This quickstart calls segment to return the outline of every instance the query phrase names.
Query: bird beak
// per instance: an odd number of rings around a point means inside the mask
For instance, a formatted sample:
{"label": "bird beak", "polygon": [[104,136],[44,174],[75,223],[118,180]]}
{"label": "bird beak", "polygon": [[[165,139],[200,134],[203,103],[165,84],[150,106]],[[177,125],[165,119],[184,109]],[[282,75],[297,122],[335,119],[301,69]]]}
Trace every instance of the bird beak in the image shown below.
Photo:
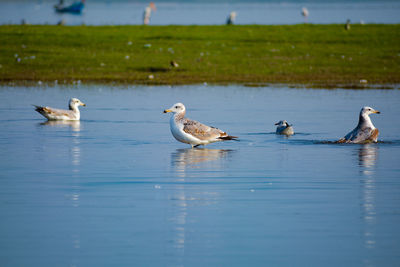
{"label": "bird beak", "polygon": [[85,103],[81,103],[81,106],[86,106],[86,104]]}
{"label": "bird beak", "polygon": [[380,114],[380,111],[374,110],[373,113]]}
{"label": "bird beak", "polygon": [[171,110],[167,109],[162,112],[164,113],[173,112]]}
{"label": "bird beak", "polygon": [[275,125],[279,125],[279,123],[275,123]]}

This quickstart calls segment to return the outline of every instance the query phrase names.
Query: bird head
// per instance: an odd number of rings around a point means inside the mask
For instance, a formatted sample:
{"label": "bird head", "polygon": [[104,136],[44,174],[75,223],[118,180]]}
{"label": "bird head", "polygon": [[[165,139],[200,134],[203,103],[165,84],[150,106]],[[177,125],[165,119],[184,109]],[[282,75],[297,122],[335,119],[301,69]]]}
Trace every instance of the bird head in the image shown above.
{"label": "bird head", "polygon": [[282,120],[276,123],[275,124],[275,125],[282,126],[289,126],[289,125],[286,120]]}
{"label": "bird head", "polygon": [[366,106],[362,108],[360,112],[361,115],[378,114],[380,114],[380,111],[379,111],[367,106]]}
{"label": "bird head", "polygon": [[164,113],[170,113],[168,112],[176,113],[180,113],[185,111],[185,106],[181,103],[178,103],[174,104],[171,108],[164,110]]}
{"label": "bird head", "polygon": [[85,106],[87,105],[79,100],[80,99],[75,98],[71,98],[69,104],[70,108],[76,107],[79,106]]}

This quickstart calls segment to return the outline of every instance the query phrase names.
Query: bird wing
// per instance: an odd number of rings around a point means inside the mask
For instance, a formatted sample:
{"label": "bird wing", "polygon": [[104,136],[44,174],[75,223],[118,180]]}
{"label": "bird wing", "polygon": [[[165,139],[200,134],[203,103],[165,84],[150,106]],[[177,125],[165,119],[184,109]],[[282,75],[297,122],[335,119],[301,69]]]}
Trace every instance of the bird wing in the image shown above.
{"label": "bird wing", "polygon": [[379,133],[378,129],[369,127],[363,128],[362,129],[357,127],[357,128],[338,141],[338,142],[343,141],[343,142],[358,143],[372,142],[376,142]]}
{"label": "bird wing", "polygon": [[46,116],[47,117],[54,119],[65,117],[71,118],[71,119],[75,117],[73,111],[69,110],[58,109],[49,107],[44,107],[36,106],[36,111]]}
{"label": "bird wing", "polygon": [[57,109],[48,107],[45,107],[44,110],[50,115],[59,117],[58,116],[74,117],[73,116],[73,112],[70,110]]}
{"label": "bird wing", "polygon": [[183,122],[183,131],[201,140],[210,140],[228,136],[227,133],[224,132],[219,129],[214,127],[208,126],[199,122],[185,118],[184,118],[182,124]]}

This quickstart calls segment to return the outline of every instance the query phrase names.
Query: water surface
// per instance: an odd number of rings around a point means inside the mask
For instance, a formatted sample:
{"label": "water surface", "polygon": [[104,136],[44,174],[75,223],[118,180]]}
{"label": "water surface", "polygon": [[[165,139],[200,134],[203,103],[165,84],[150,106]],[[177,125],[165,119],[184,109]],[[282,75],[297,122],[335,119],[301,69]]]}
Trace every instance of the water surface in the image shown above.
{"label": "water surface", "polygon": [[[60,86],[40,87],[0,87],[0,211],[2,215],[0,231],[0,265],[5,266],[344,266],[394,266],[400,259],[400,180],[399,158],[400,154],[399,90],[320,90],[265,87],[253,88],[238,86],[125,87],[80,85],[76,87]],[[214,143],[198,150],[174,140],[169,131],[169,115],[161,112],[178,101],[186,104],[188,117],[216,126],[239,137],[241,141]],[[381,132],[379,144],[361,145],[339,145],[322,143],[340,138],[356,126],[359,109],[367,104],[382,112],[370,117]],[[33,110],[32,104],[66,107],[69,97],[77,97],[88,105],[82,109],[81,123],[49,123]],[[283,119],[293,123],[297,134],[289,138],[276,136],[274,123]]]}
{"label": "water surface", "polygon": [[[338,23],[345,23],[348,18],[354,23],[400,23],[400,2],[392,0],[381,1],[377,0],[362,1],[358,0],[345,1],[341,0],[325,1],[321,0],[305,1],[290,0],[286,1],[247,1],[243,0],[235,1],[195,1],[154,1],[158,10],[152,13],[150,24],[155,25],[218,25],[225,24],[228,16],[232,11],[237,12],[236,24],[296,24],[305,22],[304,18],[300,15],[302,7],[308,7],[309,15],[306,22],[319,24]],[[0,5],[0,24],[20,24],[24,19],[25,23],[36,24],[57,24],[62,19],[66,25],[78,25],[82,24],[93,25],[125,25],[130,24],[139,25],[143,23],[143,11],[150,1],[139,1],[119,0],[115,1],[97,0],[87,0],[85,8],[81,15],[67,14],[60,14],[55,12],[53,6],[59,1],[45,0],[18,0],[1,0]],[[69,3],[74,1],[64,1]]]}

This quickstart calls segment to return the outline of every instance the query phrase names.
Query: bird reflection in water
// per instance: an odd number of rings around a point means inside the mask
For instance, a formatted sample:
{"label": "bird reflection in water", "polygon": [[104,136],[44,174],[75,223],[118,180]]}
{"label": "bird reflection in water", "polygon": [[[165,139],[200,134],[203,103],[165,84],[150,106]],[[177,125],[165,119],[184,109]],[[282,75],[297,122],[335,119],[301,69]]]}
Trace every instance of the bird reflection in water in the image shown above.
{"label": "bird reflection in water", "polygon": [[[216,169],[223,169],[224,161],[220,159],[226,159],[234,150],[215,149],[197,148],[189,148],[187,149],[177,149],[175,153],[174,151],[171,155],[172,166],[174,167],[179,177],[188,177],[188,169],[199,169],[205,167]],[[196,175],[192,171],[192,175]]]}
{"label": "bird reflection in water", "polygon": [[71,134],[72,140],[72,146],[70,150],[71,152],[71,163],[74,167],[72,172],[79,172],[80,158],[81,154],[80,141],[80,136],[81,126],[80,121],[55,121],[50,120],[43,123],[40,123],[40,125],[43,125],[57,127],[68,127],[72,130]]}
{"label": "bird reflection in water", "polygon": [[366,248],[371,249],[375,248],[375,236],[374,232],[376,221],[376,186],[375,167],[377,159],[378,153],[378,146],[375,144],[365,144],[358,148],[358,161],[360,169],[360,173],[362,174],[361,185],[361,198],[360,200],[362,209],[362,213],[363,219],[365,223],[364,236],[364,244]]}
{"label": "bird reflection in water", "polygon": [[375,144],[363,144],[358,150],[358,155],[359,165],[363,174],[367,176],[369,175],[373,175],[375,170],[375,168],[378,152],[378,146]]}
{"label": "bird reflection in water", "polygon": [[[81,159],[81,146],[80,142],[81,130],[81,126],[80,121],[70,121],[54,120],[50,120],[39,124],[42,125],[47,126],[63,128],[68,127],[71,131],[71,139],[72,143],[69,147],[70,155],[70,160],[72,167],[73,178],[78,180],[79,176]],[[73,191],[70,197],[72,204],[75,208],[79,206],[79,197],[80,199],[79,187]]]}
{"label": "bird reflection in water", "polygon": [[[81,145],[80,141],[81,131],[81,126],[80,121],[64,121],[50,120],[39,124],[43,126],[59,127],[60,129],[68,127],[71,131],[71,139],[72,143],[69,147],[70,155],[70,160],[72,167],[72,174],[73,184],[70,192],[66,196],[71,202],[72,207],[79,208],[80,204],[81,191],[80,188],[80,178],[79,171],[80,173],[81,153]],[[71,243],[72,241],[72,246],[75,250],[79,251],[81,247],[81,240],[79,232],[75,232],[77,233],[73,233]],[[76,266],[77,259],[73,257],[71,266]]]}
{"label": "bird reflection in water", "polygon": [[[47,121],[39,124],[43,126],[47,126],[56,127],[62,129],[68,127],[71,131],[71,139],[72,143],[69,146],[70,156],[72,168],[71,167],[72,173],[73,184],[70,192],[65,195],[71,202],[72,207],[79,208],[80,204],[81,191],[80,188],[80,178],[79,171],[80,173],[81,153],[81,144],[80,140],[81,134],[81,126],[80,121]],[[73,233],[71,238],[72,246],[75,250],[79,251],[81,247],[81,240],[79,232],[75,232],[77,233]],[[77,259],[74,258],[70,260],[72,262],[71,266],[76,266]]]}
{"label": "bird reflection in water", "polygon": [[64,127],[68,126],[71,127],[72,130],[75,131],[79,132],[80,130],[80,121],[72,121],[54,120],[48,120],[48,121],[40,123],[40,125],[46,125],[53,126]]}
{"label": "bird reflection in water", "polygon": [[224,163],[226,158],[234,151],[232,150],[197,148],[189,148],[187,149],[178,149],[171,154],[171,165],[178,183],[174,185],[170,199],[170,200],[174,202],[174,208],[173,215],[170,219],[173,224],[173,235],[172,240],[174,249],[174,253],[183,257],[185,252],[186,230],[186,224],[191,213],[189,208],[193,205],[210,205],[216,202],[218,192],[206,191],[199,192],[191,190],[188,190],[188,186],[185,182],[186,178],[205,178],[205,176],[209,177],[210,172],[204,173],[204,170],[216,170],[216,171],[224,169]]}

